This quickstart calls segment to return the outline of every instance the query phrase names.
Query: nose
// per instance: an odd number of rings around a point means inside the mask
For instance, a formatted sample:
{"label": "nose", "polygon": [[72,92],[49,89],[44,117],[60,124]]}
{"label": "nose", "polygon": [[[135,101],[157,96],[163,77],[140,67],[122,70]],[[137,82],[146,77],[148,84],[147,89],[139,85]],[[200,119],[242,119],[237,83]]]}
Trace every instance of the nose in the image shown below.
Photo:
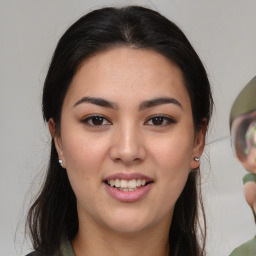
{"label": "nose", "polygon": [[116,129],[113,133],[110,151],[110,157],[113,161],[118,162],[122,162],[122,163],[127,165],[143,161],[144,160],[146,156],[146,152],[143,137],[139,130],[139,128],[138,130],[134,124],[134,126],[130,124],[126,124],[121,127],[117,128]]}

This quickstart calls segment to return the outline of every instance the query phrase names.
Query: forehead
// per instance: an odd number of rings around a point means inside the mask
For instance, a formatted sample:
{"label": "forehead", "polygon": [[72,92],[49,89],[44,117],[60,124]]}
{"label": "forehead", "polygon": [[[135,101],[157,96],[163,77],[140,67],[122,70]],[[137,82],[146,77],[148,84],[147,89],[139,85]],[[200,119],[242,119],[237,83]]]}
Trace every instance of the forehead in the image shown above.
{"label": "forehead", "polygon": [[183,76],[180,70],[177,66],[164,56],[154,51],[142,49],[134,49],[126,47],[121,47],[101,52],[87,59],[81,64],[72,81],[66,96],[68,98],[74,98],[78,101],[79,97],[90,96],[94,96],[108,98],[115,101],[134,99],[142,100],[146,98],[169,96],[177,98],[190,106],[190,99],[184,84]]}

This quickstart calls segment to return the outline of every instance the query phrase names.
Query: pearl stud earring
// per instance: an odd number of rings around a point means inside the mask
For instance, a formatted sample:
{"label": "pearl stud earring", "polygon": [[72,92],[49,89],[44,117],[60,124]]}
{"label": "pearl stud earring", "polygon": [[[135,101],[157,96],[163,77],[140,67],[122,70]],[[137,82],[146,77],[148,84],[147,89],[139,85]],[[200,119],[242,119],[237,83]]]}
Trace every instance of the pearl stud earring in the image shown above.
{"label": "pearl stud earring", "polygon": [[200,158],[194,157],[194,159],[193,157],[194,161],[199,162],[200,160]]}
{"label": "pearl stud earring", "polygon": [[63,162],[60,158],[59,160],[59,163],[62,167],[63,163]]}

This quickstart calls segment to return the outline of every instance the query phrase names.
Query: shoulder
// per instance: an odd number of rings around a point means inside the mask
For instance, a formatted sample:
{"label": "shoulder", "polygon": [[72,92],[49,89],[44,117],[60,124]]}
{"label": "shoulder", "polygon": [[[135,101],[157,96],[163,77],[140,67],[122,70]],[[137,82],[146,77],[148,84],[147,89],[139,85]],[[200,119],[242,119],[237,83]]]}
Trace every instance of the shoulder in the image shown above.
{"label": "shoulder", "polygon": [[35,256],[35,254],[36,253],[32,252],[26,255],[27,256]]}
{"label": "shoulder", "polygon": [[256,236],[254,239],[250,240],[236,248],[229,256],[233,256],[250,255],[256,255]]}
{"label": "shoulder", "polygon": [[[61,240],[60,247],[55,253],[49,255],[54,256],[75,256],[75,254],[73,250],[71,242],[65,237],[67,236],[63,236]],[[38,256],[39,254],[35,251],[32,252],[24,256]],[[42,255],[41,252],[40,255]],[[44,253],[43,255],[45,255]]]}

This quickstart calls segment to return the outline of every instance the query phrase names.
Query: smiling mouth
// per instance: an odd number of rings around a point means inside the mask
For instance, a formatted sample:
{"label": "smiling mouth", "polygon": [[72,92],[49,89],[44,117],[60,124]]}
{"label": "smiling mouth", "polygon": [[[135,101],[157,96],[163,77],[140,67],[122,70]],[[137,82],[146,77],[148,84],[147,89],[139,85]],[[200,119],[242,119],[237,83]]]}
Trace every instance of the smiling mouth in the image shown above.
{"label": "smiling mouth", "polygon": [[120,191],[129,192],[135,191],[148,185],[154,182],[152,181],[147,181],[144,179],[133,179],[129,180],[121,179],[111,179],[109,180],[105,180],[104,183]]}

